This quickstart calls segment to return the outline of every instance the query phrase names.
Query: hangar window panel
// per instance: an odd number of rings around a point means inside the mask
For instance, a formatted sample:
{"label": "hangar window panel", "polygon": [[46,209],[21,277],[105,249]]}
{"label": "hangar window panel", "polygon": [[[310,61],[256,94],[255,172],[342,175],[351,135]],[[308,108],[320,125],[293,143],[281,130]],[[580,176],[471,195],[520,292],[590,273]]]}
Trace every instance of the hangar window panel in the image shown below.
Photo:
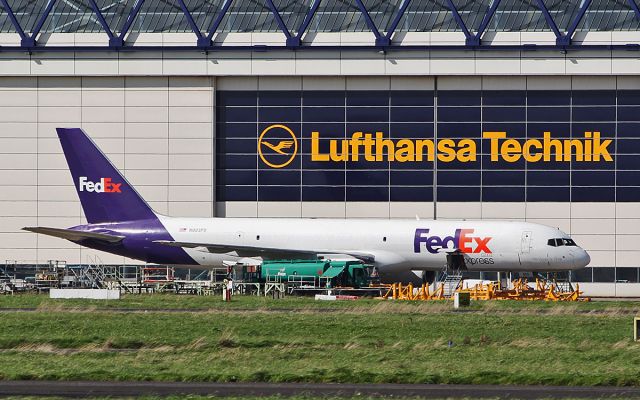
{"label": "hangar window panel", "polygon": [[459,186],[461,185],[480,186],[481,182],[481,175],[480,171],[442,171],[438,170],[437,173],[437,182],[438,186]]}
{"label": "hangar window panel", "polygon": [[638,272],[638,268],[626,267],[617,267],[616,270],[616,281],[623,283],[635,283],[639,282]]}
{"label": "hangar window panel", "polygon": [[481,120],[481,111],[480,107],[446,107],[438,107],[437,112],[438,122],[473,122]]}
{"label": "hangar window panel", "polygon": [[[521,158],[514,162],[509,162],[505,161],[502,157],[499,157],[497,161],[492,161],[490,155],[482,155],[480,158],[482,162],[482,168],[485,170],[525,170],[525,161]],[[490,148],[488,146],[483,148]]]}
{"label": "hangar window panel", "polygon": [[616,111],[615,107],[609,107],[601,106],[599,107],[573,107],[572,114],[572,119],[575,121],[592,121],[596,122],[601,121],[616,121]]}
{"label": "hangar window panel", "polygon": [[410,202],[433,201],[433,187],[428,186],[424,187],[400,187],[392,186],[390,189],[390,200],[400,202]]}
{"label": "hangar window panel", "polygon": [[297,122],[301,120],[301,107],[259,107],[259,112],[258,117],[260,122],[280,123]]}
{"label": "hangar window panel", "polygon": [[312,132],[319,132],[319,137],[318,142],[320,151],[326,154],[329,150],[329,143],[334,139],[338,139],[338,149],[341,149],[341,140],[345,138],[344,127],[345,129],[344,123],[340,124],[328,123],[302,123],[301,134],[297,136],[301,139],[300,142],[302,151],[309,154],[311,153],[312,139]]}
{"label": "hangar window panel", "polygon": [[257,186],[236,186],[228,185],[226,186],[216,186],[216,201],[257,201]]}
{"label": "hangar window panel", "polygon": [[310,157],[303,157],[302,164],[302,168],[305,170],[345,170],[345,162],[336,162],[332,161],[326,162],[312,161]]}
{"label": "hangar window panel", "polygon": [[640,90],[617,90],[617,99],[618,105],[626,105],[635,106],[640,105]]}
{"label": "hangar window panel", "polygon": [[217,184],[220,185],[257,185],[257,174],[255,170],[226,170],[224,171],[217,171],[220,172],[216,174]]}
{"label": "hangar window panel", "polygon": [[570,182],[570,175],[569,171],[533,171],[529,170],[527,173],[527,185],[532,186],[569,186]]}
{"label": "hangar window panel", "polygon": [[481,124],[477,122],[471,122],[467,123],[459,122],[449,122],[447,123],[438,123],[438,139],[449,138],[479,138],[482,132]]}
{"label": "hangar window panel", "polygon": [[526,91],[520,90],[506,90],[502,91],[484,90],[482,93],[482,100],[484,106],[526,106]]}
{"label": "hangar window panel", "polygon": [[402,162],[404,163],[397,162],[391,163],[389,167],[391,171],[397,170],[398,171],[404,171],[409,170],[422,169],[431,171],[433,168],[434,162],[430,161],[426,161],[428,160],[426,153],[425,155],[424,153],[422,161],[410,162]]}
{"label": "hangar window panel", "polygon": [[345,171],[333,171],[317,170],[319,171],[307,170],[308,171],[302,170],[302,184],[309,186],[340,186],[345,184]]}
{"label": "hangar window panel", "polygon": [[571,104],[571,91],[539,90],[532,90],[527,92],[527,104],[529,107],[542,106],[567,106]]}
{"label": "hangar window panel", "polygon": [[601,158],[601,161],[572,161],[571,164],[572,169],[577,170],[591,170],[595,171],[600,170],[613,170],[617,167],[615,162],[605,161]]}
{"label": "hangar window panel", "polygon": [[616,200],[619,202],[640,202],[640,187],[636,186],[635,187],[625,186],[616,186]]}
{"label": "hangar window panel", "polygon": [[224,138],[220,137],[216,139],[216,149],[218,153],[225,154],[250,154],[255,153],[256,149],[256,138],[243,138],[239,139],[235,138]]}
{"label": "hangar window panel", "polygon": [[571,277],[571,281],[574,282],[592,282],[593,280],[593,268],[589,267],[587,268],[586,268],[570,271]]}
{"label": "hangar window panel", "polygon": [[386,157],[383,158],[384,161],[366,161],[364,153],[361,153],[359,156],[357,161],[350,160],[345,163],[347,170],[383,170],[385,171],[389,169],[389,162],[386,161]]}
{"label": "hangar window panel", "polygon": [[253,139],[255,146],[255,141],[257,137],[257,127],[255,122],[245,123],[238,123],[240,122],[233,123],[229,122],[223,123],[218,122],[216,125],[217,133],[218,138],[249,138]]}
{"label": "hangar window panel", "polygon": [[533,171],[558,171],[569,170],[571,167],[571,163],[567,161],[556,161],[555,154],[551,154],[551,161],[543,161],[532,163],[527,163],[527,169]]}
{"label": "hangar window panel", "polygon": [[303,107],[303,120],[306,122],[345,122],[345,107],[331,107],[327,106],[325,107]]}
{"label": "hangar window panel", "polygon": [[620,170],[616,172],[616,181],[617,185],[622,186],[640,186],[640,171],[622,171]]}
{"label": "hangar window panel", "polygon": [[[640,158],[636,155],[626,155],[618,154],[616,158],[617,169],[622,170],[640,170]],[[615,164],[610,162],[606,164]]]}
{"label": "hangar window panel", "polygon": [[483,121],[492,122],[509,122],[526,121],[526,109],[523,107],[484,107],[482,113],[482,117]]}
{"label": "hangar window panel", "polygon": [[573,106],[584,106],[605,105],[616,106],[616,90],[576,90],[572,92],[572,102]]}
{"label": "hangar window panel", "polygon": [[389,91],[390,103],[391,106],[419,106],[426,107],[434,105],[434,91],[418,91],[404,90],[402,91]]}
{"label": "hangar window panel", "polygon": [[[571,124],[567,122],[566,123],[554,122],[529,122],[527,125],[527,134],[529,138],[537,138],[542,139],[544,136],[544,132],[550,132],[552,140],[553,139],[571,138]],[[569,119],[565,120],[569,122]]]}
{"label": "hangar window panel", "polygon": [[616,146],[618,154],[640,154],[640,138],[638,139],[617,139],[617,144]]}
{"label": "hangar window panel", "polygon": [[481,200],[481,194],[480,196],[481,188],[479,187],[470,187],[438,186],[437,191],[437,201],[450,202],[472,202]]}
{"label": "hangar window panel", "polygon": [[219,120],[227,122],[243,122],[256,121],[258,108],[256,107],[224,107],[222,108],[218,108],[218,116]]}
{"label": "hangar window panel", "polygon": [[376,186],[374,187],[346,187],[346,201],[389,201],[389,188],[386,186]]}
{"label": "hangar window panel", "polygon": [[[508,138],[526,138],[526,131],[527,127],[526,123],[510,122],[489,122],[483,121],[482,128],[482,132],[506,132]],[[483,149],[486,154],[489,150],[489,147]],[[482,144],[488,146],[489,142],[488,141]]]}
{"label": "hangar window panel", "polygon": [[301,101],[302,95],[300,91],[258,91],[258,106],[301,106]]}
{"label": "hangar window panel", "polygon": [[525,186],[525,171],[482,171],[482,180],[483,186]]}
{"label": "hangar window panel", "polygon": [[429,186],[433,185],[433,171],[429,169],[423,170],[390,170],[390,184],[394,186]]}
{"label": "hangar window panel", "polygon": [[301,173],[299,170],[271,169],[262,169],[258,171],[258,185],[268,185],[272,186],[274,185],[285,186],[300,185],[301,179]]}
{"label": "hangar window panel", "polygon": [[481,165],[479,156],[476,160],[477,161],[461,162],[456,159],[452,161],[447,162],[439,160],[437,162],[437,170],[479,170]]}
{"label": "hangar window panel", "polygon": [[434,123],[408,123],[392,122],[390,125],[389,137],[396,139],[402,138],[421,139],[433,139],[434,135]]}
{"label": "hangar window panel", "polygon": [[571,180],[573,186],[615,186],[615,171],[577,171],[573,170],[572,173],[572,182]]}
{"label": "hangar window panel", "polygon": [[640,106],[618,106],[618,121],[630,121],[634,122],[636,121],[640,121]]}
{"label": "hangar window panel", "polygon": [[346,91],[346,106],[383,106],[387,107],[389,104],[389,91]]}
{"label": "hangar window panel", "polygon": [[[601,121],[587,122],[576,122],[572,123],[572,137],[581,139],[585,137],[585,132],[599,132],[601,138],[615,138],[616,134],[616,124],[613,122],[606,122],[606,120]],[[609,147],[613,149],[613,144]]]}
{"label": "hangar window panel", "polygon": [[391,122],[433,122],[434,114],[433,107],[391,107],[390,112],[390,118]]}
{"label": "hangar window panel", "polygon": [[[241,155],[233,154],[219,153],[217,156],[217,160],[219,164],[219,169],[255,169],[257,164],[257,156],[253,155]],[[255,155],[255,150],[253,152]]]}
{"label": "hangar window panel", "polygon": [[379,171],[346,171],[346,184],[350,186],[388,186],[389,182],[389,174],[387,170],[383,170]]}
{"label": "hangar window panel", "polygon": [[615,282],[615,268],[611,267],[594,267],[593,270],[593,282]]}
{"label": "hangar window panel", "polygon": [[540,186],[528,186],[526,190],[526,200],[533,202],[566,202],[570,201],[570,187],[546,186],[548,187]]}
{"label": "hangar window panel", "polygon": [[577,202],[615,202],[615,187],[582,187],[574,186],[571,190],[572,201]]}
{"label": "hangar window panel", "polygon": [[443,90],[437,92],[438,102],[438,107],[447,106],[481,106],[481,92],[477,90],[470,91],[462,90]]}
{"label": "hangar window panel", "polygon": [[[367,121],[352,123],[350,120],[346,125],[346,132],[347,138],[351,138],[351,135],[355,132],[371,133],[375,137],[375,132],[382,132],[385,138],[388,138],[388,129],[389,127],[388,118],[380,118],[385,120],[381,122],[365,122]],[[388,115],[388,108],[386,112],[387,117]],[[345,129],[343,124],[342,130]]]}
{"label": "hangar window panel", "polygon": [[302,94],[303,106],[344,106],[346,97],[345,91],[303,91]]}
{"label": "hangar window panel", "polygon": [[617,123],[617,137],[640,138],[640,123],[632,123],[627,122],[623,123]]}
{"label": "hangar window panel", "polygon": [[300,186],[258,186],[258,201],[301,201],[301,190]]}
{"label": "hangar window panel", "polygon": [[532,121],[547,122],[562,122],[570,120],[571,111],[570,107],[563,107],[560,106],[556,107],[527,107],[527,120]]}
{"label": "hangar window panel", "polygon": [[347,121],[352,122],[385,122],[389,120],[389,107],[385,106],[386,107],[347,107],[346,115]]}
{"label": "hangar window panel", "polygon": [[494,187],[496,186],[488,187],[484,186],[482,190],[482,201],[493,202],[525,202],[525,186],[517,187]]}
{"label": "hangar window panel", "polygon": [[302,201],[345,201],[345,187],[335,187],[325,186],[321,187],[313,186],[302,186]]}
{"label": "hangar window panel", "polygon": [[217,107],[236,106],[257,106],[258,91],[217,91],[216,103]]}

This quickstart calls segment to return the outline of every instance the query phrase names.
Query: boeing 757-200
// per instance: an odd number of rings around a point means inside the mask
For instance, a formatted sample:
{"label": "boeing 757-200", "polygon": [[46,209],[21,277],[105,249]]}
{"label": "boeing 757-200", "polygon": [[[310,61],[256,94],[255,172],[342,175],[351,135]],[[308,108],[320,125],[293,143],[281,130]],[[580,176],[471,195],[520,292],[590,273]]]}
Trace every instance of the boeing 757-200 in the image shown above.
{"label": "boeing 757-200", "polygon": [[376,266],[381,276],[390,281],[401,281],[413,275],[412,270],[440,271],[447,263],[447,254],[456,254],[461,268],[486,271],[556,271],[583,268],[591,261],[589,255],[566,234],[558,229],[535,223],[508,221],[424,220],[276,218],[184,218],[164,216],[155,212],[111,163],[81,128],[58,128],[57,132],[88,224],[65,229],[44,227],[26,227],[25,230],[63,238],[87,247],[151,263],[195,268],[221,266],[223,261],[234,261],[247,257],[259,259],[315,259],[326,254],[363,260]]}

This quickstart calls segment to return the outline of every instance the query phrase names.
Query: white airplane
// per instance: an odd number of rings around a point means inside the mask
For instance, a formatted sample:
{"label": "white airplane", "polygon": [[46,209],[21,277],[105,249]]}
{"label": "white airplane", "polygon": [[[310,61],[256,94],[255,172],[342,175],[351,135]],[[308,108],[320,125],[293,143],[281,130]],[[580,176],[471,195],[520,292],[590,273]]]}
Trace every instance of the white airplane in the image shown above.
{"label": "white airplane", "polygon": [[326,254],[360,259],[376,266],[382,279],[388,281],[415,281],[416,276],[412,271],[441,271],[447,264],[447,257],[459,268],[475,271],[545,272],[579,269],[589,264],[590,256],[566,234],[556,228],[525,222],[497,221],[350,219],[256,218],[176,218],[156,214],[85,133],[80,128],[58,128],[57,132],[88,223],[66,229],[42,227],[24,227],[29,231],[63,238],[87,247],[152,263],[193,268],[222,266],[223,261],[238,261],[245,257],[263,259],[315,259]]}

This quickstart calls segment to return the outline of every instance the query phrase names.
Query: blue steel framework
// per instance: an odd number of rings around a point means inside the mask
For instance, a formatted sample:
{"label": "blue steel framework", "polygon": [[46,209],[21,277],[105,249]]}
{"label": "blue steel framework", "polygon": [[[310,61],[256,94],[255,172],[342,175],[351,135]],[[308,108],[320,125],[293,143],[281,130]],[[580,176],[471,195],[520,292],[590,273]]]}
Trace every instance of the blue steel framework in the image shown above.
{"label": "blue steel framework", "polygon": [[[491,49],[512,49],[523,48],[529,50],[535,48],[584,49],[618,48],[631,49],[640,48],[638,43],[614,46],[594,45],[590,46],[572,44],[572,38],[588,12],[596,14],[606,10],[607,0],[581,0],[577,2],[555,2],[551,0],[521,0],[525,7],[533,8],[543,16],[547,26],[542,29],[552,31],[556,37],[556,46],[502,46],[482,44],[482,37],[493,20],[500,5],[509,0],[492,0],[488,2],[470,2],[462,3],[458,0],[429,1],[450,12],[458,31],[465,33],[465,46],[403,46],[394,43],[393,38],[403,17],[408,18],[410,5],[425,1],[421,0],[399,0],[392,6],[390,0],[370,4],[368,9],[363,0],[318,0],[294,1],[288,4],[279,1],[280,10],[272,0],[254,0],[256,7],[269,10],[279,30],[285,35],[286,39],[282,46],[261,46],[260,50],[275,49],[326,49],[327,46],[305,46],[301,40],[322,3],[332,1],[339,3],[338,7],[347,7],[358,10],[368,29],[376,39],[370,46],[357,46],[352,48],[405,49],[451,49],[462,48],[474,50]],[[141,0],[116,2],[100,7],[95,0],[85,0],[85,5],[92,13],[91,18],[109,38],[109,45],[102,47],[74,47],[62,48],[38,44],[38,38],[54,7],[64,0],[38,0],[27,5],[35,10],[38,3],[43,3],[35,25],[27,27],[21,25],[9,0],[0,0],[0,5],[6,15],[0,14],[0,27],[8,21],[21,39],[21,45],[16,47],[6,46],[0,47],[0,51],[15,50],[72,50],[76,51],[89,50],[147,50],[155,47],[136,47],[127,44],[127,37],[143,6],[153,7],[157,10],[161,7],[172,7],[172,13],[181,12],[195,38],[194,46],[171,47],[172,50],[237,50],[251,48],[251,46],[217,46],[213,40],[225,18],[229,18],[230,8],[237,0],[220,0],[220,7],[207,4],[216,11],[204,19],[211,21],[206,30],[195,19],[184,0]],[[300,24],[294,33],[282,18],[283,7],[293,6],[308,7]],[[124,4],[121,17],[126,16],[123,26],[120,22],[116,33],[103,14],[116,3]],[[619,0],[615,7],[626,7],[625,12],[633,14],[634,24],[640,22],[640,9],[635,0]],[[385,31],[381,31],[371,15],[372,8],[381,7],[384,2],[387,7],[384,18],[388,19]],[[563,23],[561,27],[550,11],[550,4],[555,7],[574,8],[561,11]],[[460,9],[475,6],[474,18],[463,18]],[[13,4],[22,7],[33,1],[10,0]],[[481,14],[482,18],[476,30],[474,22]],[[521,9],[515,12],[526,12]]]}

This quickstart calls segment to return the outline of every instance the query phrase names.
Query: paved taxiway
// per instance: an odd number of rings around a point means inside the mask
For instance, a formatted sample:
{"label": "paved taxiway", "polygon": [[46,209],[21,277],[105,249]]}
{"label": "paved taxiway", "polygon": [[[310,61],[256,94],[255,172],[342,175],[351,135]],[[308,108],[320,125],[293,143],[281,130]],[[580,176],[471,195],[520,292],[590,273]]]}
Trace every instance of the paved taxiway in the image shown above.
{"label": "paved taxiway", "polygon": [[84,397],[93,396],[125,397],[148,395],[178,395],[182,394],[228,396],[266,396],[277,395],[286,396],[299,395],[322,396],[376,396],[446,398],[470,397],[475,398],[507,398],[528,399],[551,398],[593,398],[614,397],[635,398],[640,397],[640,387],[580,387],[558,386],[464,385],[396,384],[358,384],[250,383],[198,383],[166,382],[104,382],[82,381],[0,381],[0,396],[41,396]]}

